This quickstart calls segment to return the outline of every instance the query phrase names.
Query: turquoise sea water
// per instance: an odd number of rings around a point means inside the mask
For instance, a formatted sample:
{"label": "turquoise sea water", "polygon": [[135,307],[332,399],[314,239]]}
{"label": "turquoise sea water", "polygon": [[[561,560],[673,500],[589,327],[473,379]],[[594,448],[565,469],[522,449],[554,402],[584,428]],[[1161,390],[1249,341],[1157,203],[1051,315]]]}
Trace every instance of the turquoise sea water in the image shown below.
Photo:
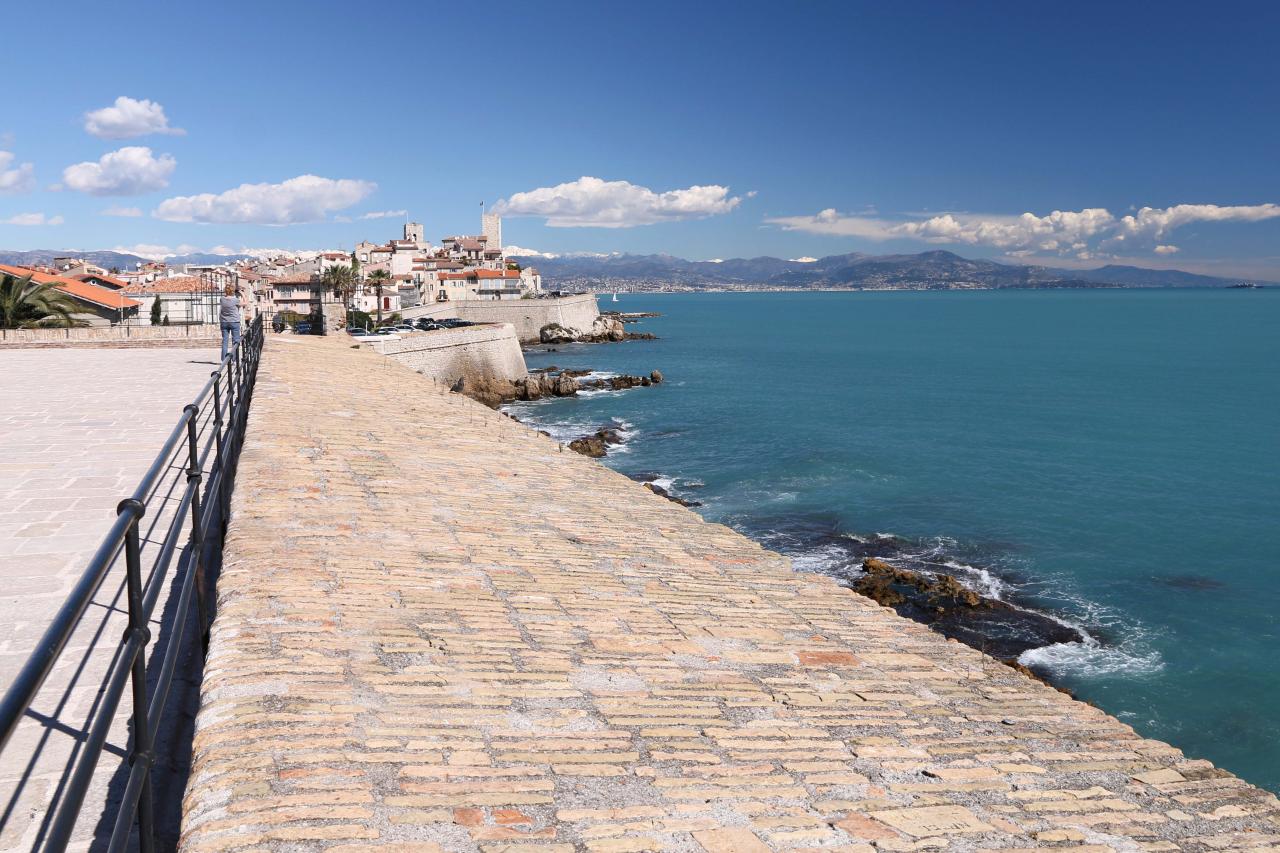
{"label": "turquoise sea water", "polygon": [[659,334],[659,341],[565,348],[527,356],[531,368],[552,365],[622,373],[664,372],[663,386],[515,406],[511,412],[567,440],[617,418],[628,429],[629,442],[604,461],[625,473],[659,475],[683,496],[704,502],[697,511],[792,553],[798,568],[849,576],[848,559],[830,544],[844,534],[894,533],[951,563],[963,580],[1063,618],[1088,632],[1088,642],[1033,649],[1022,658],[1134,727],[1280,792],[1280,289],[1258,291],[1160,290],[631,295],[602,308],[663,313],[635,328]]}

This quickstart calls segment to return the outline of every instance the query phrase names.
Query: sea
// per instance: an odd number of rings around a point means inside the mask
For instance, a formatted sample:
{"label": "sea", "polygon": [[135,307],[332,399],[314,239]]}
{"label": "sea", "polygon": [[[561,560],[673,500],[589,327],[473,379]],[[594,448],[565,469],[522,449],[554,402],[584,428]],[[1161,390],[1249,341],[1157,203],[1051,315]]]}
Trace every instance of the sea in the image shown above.
{"label": "sea", "polygon": [[660,313],[627,328],[657,334],[658,340],[538,348],[526,355],[529,368],[591,369],[598,375],[663,373],[662,385],[513,405],[508,412],[566,441],[611,424],[626,438],[602,463],[699,505],[693,509],[791,556],[796,571],[828,573],[853,584],[867,554],[925,571],[946,572],[981,593],[1072,631],[1073,638],[991,637],[993,646],[1148,735],[1219,764],[1255,784],[1280,792],[1280,299],[1279,288],[1258,290],[1138,289],[655,294],[601,295],[601,310]]}

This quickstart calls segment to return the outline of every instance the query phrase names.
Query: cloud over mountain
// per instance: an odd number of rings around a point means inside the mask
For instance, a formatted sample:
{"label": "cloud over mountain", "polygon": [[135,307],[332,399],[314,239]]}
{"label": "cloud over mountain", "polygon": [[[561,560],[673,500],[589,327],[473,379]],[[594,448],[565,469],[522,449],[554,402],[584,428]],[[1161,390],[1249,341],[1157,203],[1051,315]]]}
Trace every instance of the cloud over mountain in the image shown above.
{"label": "cloud over mountain", "polygon": [[[925,218],[898,220],[844,213],[829,208],[811,216],[770,217],[765,221],[791,231],[878,240],[909,239],[938,244],[985,246],[1001,249],[1015,256],[1042,252],[1086,258],[1127,241],[1145,246],[1155,244],[1177,227],[1196,222],[1221,221],[1258,221],[1280,216],[1280,205],[1224,206],[1208,204],[1182,205],[1161,209],[1145,207],[1133,214],[1118,218],[1105,208],[1089,208],[1076,211],[1054,211],[1042,217],[1029,212],[1016,216],[947,213]],[[1176,246],[1158,245],[1152,250],[1165,255],[1179,250]]]}
{"label": "cloud over mountain", "polygon": [[491,211],[510,217],[542,217],[550,227],[593,227],[622,228],[689,219],[698,219],[729,212],[740,204],[742,198],[729,196],[729,188],[717,185],[695,186],[658,193],[648,188],[625,181],[605,181],[600,178],[585,176],[574,181],[518,193],[496,203]]}
{"label": "cloud over mountain", "polygon": [[139,100],[120,95],[113,105],[86,113],[84,117],[84,128],[89,134],[105,139],[123,139],[153,134],[184,135],[185,131],[180,128],[170,127],[163,108],[160,104],[147,99]]}
{"label": "cloud over mountain", "polygon": [[363,200],[378,187],[374,182],[349,179],[331,179],[307,174],[278,183],[244,184],[218,194],[208,193],[170,198],[161,202],[152,213],[156,218],[178,222],[286,225],[322,221],[331,212],[347,208]]}
{"label": "cloud over mountain", "polygon": [[148,146],[127,146],[103,155],[97,162],[87,161],[67,167],[63,173],[63,181],[66,188],[99,196],[126,196],[143,194],[166,187],[177,163],[171,155],[165,154],[156,157]]}

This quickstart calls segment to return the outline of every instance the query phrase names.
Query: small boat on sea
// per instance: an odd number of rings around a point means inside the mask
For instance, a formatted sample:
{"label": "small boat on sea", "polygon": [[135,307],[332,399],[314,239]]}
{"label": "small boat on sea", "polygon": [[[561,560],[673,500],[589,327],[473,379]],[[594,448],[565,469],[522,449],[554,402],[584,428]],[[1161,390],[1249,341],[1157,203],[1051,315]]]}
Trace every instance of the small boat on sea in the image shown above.
{"label": "small boat on sea", "polygon": [[611,301],[615,303],[619,301],[617,292],[614,292],[612,296],[612,300]]}

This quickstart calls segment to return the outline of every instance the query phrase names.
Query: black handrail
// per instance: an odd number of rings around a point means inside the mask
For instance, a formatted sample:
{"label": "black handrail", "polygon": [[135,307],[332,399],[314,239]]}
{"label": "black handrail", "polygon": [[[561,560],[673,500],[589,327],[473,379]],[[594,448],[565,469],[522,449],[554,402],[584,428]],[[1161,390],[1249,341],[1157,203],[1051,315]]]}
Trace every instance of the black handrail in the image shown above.
{"label": "black handrail", "polygon": [[[88,732],[63,784],[61,799],[38,849],[61,852],[67,848],[127,684],[132,686],[131,741],[127,750],[128,777],[107,849],[112,853],[126,849],[136,820],[139,849],[145,853],[155,850],[154,808],[150,773],[156,761],[154,747],[178,660],[193,593],[196,599],[201,639],[206,651],[210,616],[205,576],[207,546],[221,551],[237,457],[242,443],[264,338],[261,315],[252,322],[242,340],[222,361],[183,413],[132,494],[117,506],[117,518],[76,584],[0,702],[0,755],[30,708],[90,604],[123,551],[128,608],[128,628],[112,653],[116,655],[102,684],[100,698],[82,728]],[[181,582],[166,650],[153,688],[148,689],[145,647],[152,638],[149,626],[175,553]],[[156,549],[149,576],[144,579],[140,523],[150,509],[170,501],[177,482],[161,495],[160,484],[170,475],[186,479],[172,516]],[[182,532],[189,516],[189,533]]]}

